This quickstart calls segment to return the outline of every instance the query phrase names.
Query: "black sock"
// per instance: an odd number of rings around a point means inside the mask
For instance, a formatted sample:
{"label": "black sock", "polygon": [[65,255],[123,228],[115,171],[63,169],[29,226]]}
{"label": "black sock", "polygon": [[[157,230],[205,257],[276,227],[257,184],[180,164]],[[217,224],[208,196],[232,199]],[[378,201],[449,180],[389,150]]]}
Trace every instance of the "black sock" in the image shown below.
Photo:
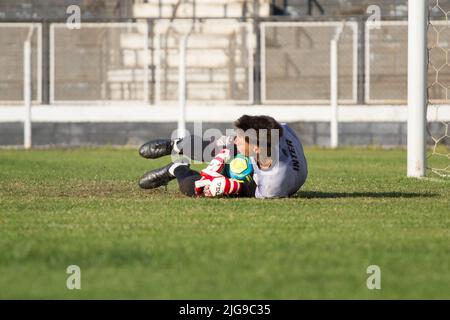
{"label": "black sock", "polygon": [[199,173],[195,171],[190,169],[189,166],[185,165],[180,165],[173,170],[174,174],[178,181],[179,182],[180,182],[188,177],[193,176],[198,176],[200,177]]}
{"label": "black sock", "polygon": [[195,181],[201,179],[201,175],[197,172],[193,170],[192,170],[187,166],[181,165],[174,169],[174,174],[177,179],[180,191],[187,196],[192,197],[196,196],[195,195]]}

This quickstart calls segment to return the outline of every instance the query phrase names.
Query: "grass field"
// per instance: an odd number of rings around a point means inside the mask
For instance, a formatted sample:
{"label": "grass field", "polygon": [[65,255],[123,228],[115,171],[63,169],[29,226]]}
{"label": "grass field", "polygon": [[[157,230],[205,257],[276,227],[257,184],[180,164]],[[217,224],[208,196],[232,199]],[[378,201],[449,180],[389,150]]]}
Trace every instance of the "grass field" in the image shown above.
{"label": "grass field", "polygon": [[[239,199],[192,199],[179,195],[175,181],[165,190],[142,191],[137,186],[137,178],[147,170],[166,163],[167,159],[153,161],[140,158],[135,150],[92,149],[23,151],[0,150],[0,298],[65,298],[222,299],[315,299],[450,298],[450,183],[430,180],[413,180],[405,178],[406,151],[402,150],[362,149],[342,149],[338,150],[306,149],[311,174],[304,188],[294,198],[273,200]],[[67,290],[66,285],[66,267],[74,264],[81,267],[81,290]],[[366,285],[368,265],[378,265],[381,269],[381,290],[368,290]]]}

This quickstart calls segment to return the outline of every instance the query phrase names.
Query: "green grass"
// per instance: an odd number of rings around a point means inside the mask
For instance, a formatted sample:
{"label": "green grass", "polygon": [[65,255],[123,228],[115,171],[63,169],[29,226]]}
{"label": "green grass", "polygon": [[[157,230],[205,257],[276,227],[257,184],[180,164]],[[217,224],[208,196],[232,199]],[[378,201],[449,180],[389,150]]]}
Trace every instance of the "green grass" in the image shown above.
{"label": "green grass", "polygon": [[[343,149],[338,150],[306,149],[310,173],[307,183],[295,197],[288,199],[267,200],[245,199],[192,199],[179,195],[175,181],[165,190],[142,191],[137,186],[137,178],[147,170],[165,164],[167,159],[154,161],[141,159],[135,150],[95,149],[74,150],[0,151],[0,298],[53,298],[234,299],[333,299],[450,298],[450,184],[444,181],[405,179],[405,150]],[[81,267],[81,290],[67,290],[66,285],[66,267],[73,264]],[[378,265],[381,269],[381,290],[368,290],[366,285],[368,265]]]}

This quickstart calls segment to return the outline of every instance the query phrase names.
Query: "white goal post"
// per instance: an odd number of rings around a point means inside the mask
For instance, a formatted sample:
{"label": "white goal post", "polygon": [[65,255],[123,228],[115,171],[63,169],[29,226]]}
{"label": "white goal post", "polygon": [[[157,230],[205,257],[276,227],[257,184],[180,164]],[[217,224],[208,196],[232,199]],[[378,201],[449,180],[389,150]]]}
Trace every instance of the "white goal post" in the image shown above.
{"label": "white goal post", "polygon": [[335,33],[333,37],[330,42],[330,103],[331,107],[330,128],[330,146],[333,148],[337,148],[339,143],[338,116],[339,87],[338,66],[338,42],[341,35],[343,31],[345,25],[345,21],[336,27]]}
{"label": "white goal post", "polygon": [[29,29],[28,34],[24,42],[23,53],[23,69],[24,77],[23,88],[24,110],[24,148],[29,150],[32,146],[32,121],[31,116],[32,94],[32,62],[31,39],[33,34],[34,28],[32,25]]}
{"label": "white goal post", "polygon": [[425,175],[426,161],[426,116],[428,99],[427,96],[427,66],[428,62],[427,53],[427,37],[428,15],[428,1],[414,0],[409,0],[408,3],[408,115],[407,138],[407,177],[422,177]]}

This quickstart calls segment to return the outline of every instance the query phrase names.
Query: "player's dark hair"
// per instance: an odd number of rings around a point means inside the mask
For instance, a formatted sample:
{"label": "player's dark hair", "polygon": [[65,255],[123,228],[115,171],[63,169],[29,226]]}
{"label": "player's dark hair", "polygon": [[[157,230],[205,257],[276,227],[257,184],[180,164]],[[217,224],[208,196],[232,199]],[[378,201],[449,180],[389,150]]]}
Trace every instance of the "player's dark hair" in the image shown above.
{"label": "player's dark hair", "polygon": [[274,129],[278,130],[278,137],[281,137],[283,134],[283,129],[279,122],[277,122],[274,118],[265,115],[257,116],[243,115],[234,122],[234,126],[238,129],[245,131],[253,129],[257,132],[257,145],[260,146],[260,139],[261,139],[259,130],[265,129],[268,136],[264,138],[270,153],[271,146],[276,144],[280,141],[272,141],[272,130]]}

